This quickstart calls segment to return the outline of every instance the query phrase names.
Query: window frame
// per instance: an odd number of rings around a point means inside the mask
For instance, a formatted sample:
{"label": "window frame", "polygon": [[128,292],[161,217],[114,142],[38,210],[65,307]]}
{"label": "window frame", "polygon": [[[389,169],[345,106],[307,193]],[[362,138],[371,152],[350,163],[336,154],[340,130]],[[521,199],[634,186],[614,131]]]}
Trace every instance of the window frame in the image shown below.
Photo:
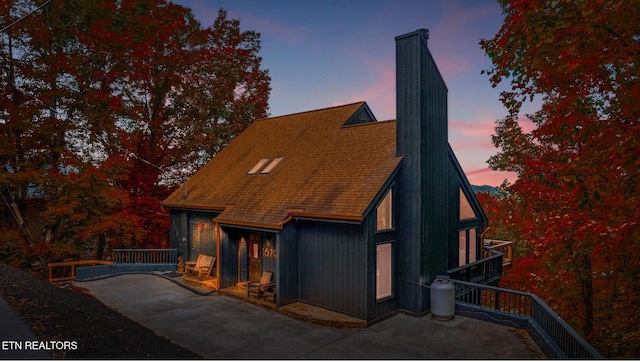
{"label": "window frame", "polygon": [[[390,232],[395,230],[394,214],[393,199],[393,188],[390,188],[385,195],[377,205],[376,208],[376,233]],[[385,228],[381,228],[380,217],[380,208],[386,201],[388,197],[388,208],[389,226]]]}
{"label": "window frame", "polygon": [[[376,302],[381,302],[395,297],[394,291],[395,291],[394,275],[395,269],[394,257],[395,251],[395,241],[387,241],[374,244],[376,247],[375,278],[375,294]],[[381,247],[388,247],[388,265],[383,271],[388,271],[388,276],[384,290],[379,290],[380,282],[379,268],[378,267],[380,263],[379,251]],[[382,291],[386,292],[388,289],[388,293],[381,293]]]}
{"label": "window frame", "polygon": [[[459,211],[458,209],[459,217],[459,222],[477,220],[478,218],[477,214],[467,196],[461,186],[459,188]],[[466,212],[463,216],[463,211],[468,211],[471,215]]]}
{"label": "window frame", "polygon": [[[458,238],[458,267],[470,264],[479,260],[478,255],[478,227],[468,227],[470,228],[459,229]],[[461,259],[464,254],[464,260]],[[473,249],[471,247],[473,241]],[[464,249],[460,248],[464,245]],[[470,239],[473,237],[473,240]]]}

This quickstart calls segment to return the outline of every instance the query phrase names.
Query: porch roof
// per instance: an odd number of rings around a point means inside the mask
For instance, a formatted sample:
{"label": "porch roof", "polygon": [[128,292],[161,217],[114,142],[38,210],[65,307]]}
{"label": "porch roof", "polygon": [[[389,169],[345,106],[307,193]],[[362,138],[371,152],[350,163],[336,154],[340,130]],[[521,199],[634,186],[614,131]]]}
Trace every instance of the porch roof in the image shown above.
{"label": "porch roof", "polygon": [[[397,167],[402,158],[396,156],[396,121],[372,122],[343,125],[361,112],[370,112],[364,102],[341,106],[277,117],[257,120],[176,191],[163,202],[163,206],[171,208],[213,210],[222,211],[216,220],[224,224],[258,226],[278,229],[293,216],[360,221],[376,196]],[[268,173],[264,173],[271,161],[282,158]],[[262,159],[266,159],[254,174],[248,174]]]}

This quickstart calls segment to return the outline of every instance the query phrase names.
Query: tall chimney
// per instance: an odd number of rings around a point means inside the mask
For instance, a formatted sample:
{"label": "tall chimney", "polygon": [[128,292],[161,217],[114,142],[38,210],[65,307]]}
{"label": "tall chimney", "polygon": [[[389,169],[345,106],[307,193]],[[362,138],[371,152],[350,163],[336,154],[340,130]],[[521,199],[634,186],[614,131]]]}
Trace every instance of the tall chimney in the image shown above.
{"label": "tall chimney", "polygon": [[397,184],[399,229],[398,251],[403,262],[398,273],[404,309],[418,313],[426,311],[430,306],[428,289],[423,285],[429,285],[438,274],[446,273],[447,265],[448,181],[449,172],[447,118],[447,88],[427,46],[428,29],[420,29],[411,33],[396,37],[396,88],[397,155],[403,157],[402,166]]}

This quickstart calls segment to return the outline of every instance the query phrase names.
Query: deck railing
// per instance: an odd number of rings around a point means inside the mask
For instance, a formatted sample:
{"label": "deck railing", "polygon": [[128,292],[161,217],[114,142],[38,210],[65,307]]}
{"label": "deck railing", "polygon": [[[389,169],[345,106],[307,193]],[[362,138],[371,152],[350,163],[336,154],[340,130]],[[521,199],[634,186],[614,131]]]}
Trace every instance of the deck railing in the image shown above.
{"label": "deck railing", "polygon": [[119,264],[173,264],[177,263],[177,249],[112,249],[112,259],[114,263]]}
{"label": "deck railing", "polygon": [[497,282],[502,277],[503,254],[495,250],[491,250],[492,255],[474,262],[448,271],[447,273],[450,277],[452,279],[476,283],[489,284]]}
{"label": "deck railing", "polygon": [[497,251],[503,254],[503,268],[510,267],[513,259],[513,242],[509,241],[489,239],[484,239],[483,244],[485,253],[485,257],[491,256],[493,251]]}
{"label": "deck railing", "polygon": [[96,260],[82,260],[80,261],[72,261],[60,262],[48,263],[49,278],[49,282],[67,281],[75,279],[77,266],[110,265],[114,263],[112,261]]}
{"label": "deck railing", "polygon": [[512,325],[517,325],[528,330],[534,340],[547,356],[551,358],[600,359],[604,358],[589,343],[534,294],[505,289],[491,286],[455,280],[456,294],[456,309],[464,316],[466,311],[470,316],[484,315],[490,322]]}

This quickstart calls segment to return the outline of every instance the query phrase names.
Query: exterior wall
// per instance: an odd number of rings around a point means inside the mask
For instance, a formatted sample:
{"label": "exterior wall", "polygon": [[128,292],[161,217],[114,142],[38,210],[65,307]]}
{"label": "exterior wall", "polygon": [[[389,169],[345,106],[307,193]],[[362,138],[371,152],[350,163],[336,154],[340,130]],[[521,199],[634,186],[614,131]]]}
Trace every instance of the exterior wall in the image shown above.
{"label": "exterior wall", "polygon": [[183,259],[188,260],[188,240],[187,217],[187,213],[182,210],[171,209],[170,212],[171,223],[170,228],[170,247],[176,249],[178,252],[178,256],[181,256]]}
{"label": "exterior wall", "polygon": [[[477,199],[474,192],[452,150],[450,148],[449,153],[449,161],[450,165],[449,176],[449,188],[448,192],[449,202],[448,214],[449,220],[449,239],[448,266],[448,270],[453,269],[459,266],[459,252],[458,231],[465,229],[475,228],[479,231],[476,234],[476,242],[477,260],[482,259],[482,241],[479,236],[483,232],[488,220]],[[477,218],[476,219],[460,221],[460,188],[464,192]]]}
{"label": "exterior wall", "polygon": [[309,221],[295,221],[298,227],[298,281],[299,299],[305,302],[354,316],[363,319],[367,319],[366,306],[366,299],[369,288],[367,271],[370,258],[364,230],[362,225],[345,224]]}
{"label": "exterior wall", "polygon": [[216,244],[215,225],[212,219],[217,216],[217,214],[208,212],[189,212],[188,215],[189,241],[191,250],[190,255],[192,261],[196,260],[199,254],[203,254],[211,256],[216,256]]}
{"label": "exterior wall", "polygon": [[450,207],[447,213],[451,221],[448,226],[449,232],[448,241],[449,245],[447,257],[447,270],[455,268],[458,266],[459,245],[458,243],[459,217],[460,208],[459,201],[459,195],[460,179],[457,172],[453,166],[450,169],[449,187],[448,194]]}
{"label": "exterior wall", "polygon": [[278,260],[277,271],[278,275],[277,282],[277,305],[284,305],[297,301],[299,298],[299,268],[297,226],[297,222],[291,222],[286,224],[282,230],[277,236],[277,250]]}
{"label": "exterior wall", "polygon": [[224,227],[220,227],[220,266],[221,269],[219,278],[220,288],[226,288],[231,287],[236,285],[238,281],[238,262],[239,234],[232,231]]}
{"label": "exterior wall", "polygon": [[171,209],[171,220],[170,235],[171,247],[178,249],[178,255],[183,257],[184,261],[195,261],[200,253],[212,256],[216,256],[216,240],[214,219],[219,213],[209,212]]}
{"label": "exterior wall", "polygon": [[278,273],[277,252],[277,241],[276,234],[272,233],[264,233],[262,236],[261,249],[260,247],[261,256],[261,272],[268,271],[273,273],[272,277],[272,281],[277,283],[279,272]]}
{"label": "exterior wall", "polygon": [[448,177],[449,173],[447,131],[447,89],[427,47],[428,33],[424,30],[396,37],[397,127],[397,152],[403,159],[397,183],[399,208],[397,226],[399,242],[397,250],[402,263],[398,267],[401,308],[417,314],[425,313],[430,306],[429,289],[420,285],[429,285],[437,275],[447,271],[448,225]]}
{"label": "exterior wall", "polygon": [[[365,219],[363,223],[367,233],[368,252],[367,285],[367,321],[374,321],[386,317],[392,314],[399,308],[400,286],[402,282],[398,276],[397,272],[399,267],[404,261],[400,259],[400,255],[398,249],[400,241],[397,238],[398,234],[395,229],[392,231],[376,232],[376,214],[374,209]],[[393,245],[393,271],[392,292],[393,296],[379,300],[376,299],[376,265],[377,261],[376,244],[391,242]],[[397,208],[394,201],[394,215]]]}

